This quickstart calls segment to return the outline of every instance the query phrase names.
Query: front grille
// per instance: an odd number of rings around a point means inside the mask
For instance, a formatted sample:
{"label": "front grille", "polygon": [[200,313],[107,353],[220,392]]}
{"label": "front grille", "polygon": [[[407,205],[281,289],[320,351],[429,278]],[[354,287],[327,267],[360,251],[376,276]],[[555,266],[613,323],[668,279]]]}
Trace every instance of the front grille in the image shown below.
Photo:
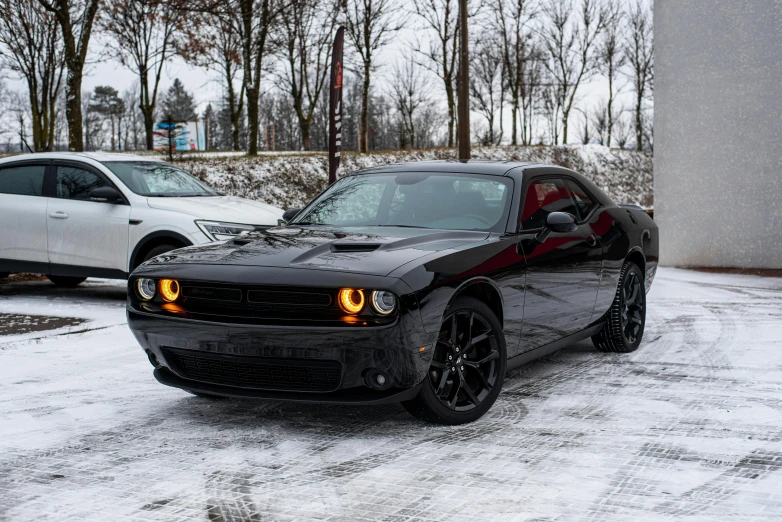
{"label": "front grille", "polygon": [[182,285],[182,294],[184,298],[195,299],[232,302],[240,302],[242,299],[242,293],[240,289],[210,287]]}
{"label": "front grille", "polygon": [[201,382],[245,388],[284,391],[297,391],[326,392],[333,391],[340,385],[342,366],[338,361],[306,360],[297,360],[205,354],[164,348],[164,353],[173,370],[184,378]]}
{"label": "front grille", "polygon": [[272,290],[250,290],[248,293],[248,301],[251,303],[296,306],[328,307],[332,302],[331,295],[327,293],[315,292],[282,291]]}

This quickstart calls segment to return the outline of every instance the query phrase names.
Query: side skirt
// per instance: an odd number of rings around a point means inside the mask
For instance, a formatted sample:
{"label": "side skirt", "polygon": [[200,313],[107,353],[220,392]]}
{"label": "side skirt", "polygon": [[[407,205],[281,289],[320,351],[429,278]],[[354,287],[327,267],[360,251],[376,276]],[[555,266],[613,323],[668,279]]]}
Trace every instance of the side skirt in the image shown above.
{"label": "side skirt", "polygon": [[48,275],[54,275],[78,277],[92,277],[112,279],[128,279],[128,274],[122,270],[114,269],[68,265],[40,262],[32,262],[8,259],[0,259],[0,272],[19,273],[34,273]]}
{"label": "side skirt", "polygon": [[595,335],[601,331],[603,327],[603,322],[590,327],[548,344],[523,353],[507,360],[507,371],[511,370],[564,348],[582,340],[586,339]]}

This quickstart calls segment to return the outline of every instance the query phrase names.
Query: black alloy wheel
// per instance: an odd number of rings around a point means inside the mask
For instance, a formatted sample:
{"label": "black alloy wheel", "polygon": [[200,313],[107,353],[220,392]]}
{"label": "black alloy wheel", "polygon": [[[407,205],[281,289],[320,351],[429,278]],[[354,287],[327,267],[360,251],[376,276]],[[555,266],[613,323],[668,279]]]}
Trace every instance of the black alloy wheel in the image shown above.
{"label": "black alloy wheel", "polygon": [[611,307],[603,318],[605,324],[603,330],[591,339],[599,351],[628,353],[636,350],[641,343],[645,324],[646,298],[643,275],[639,267],[631,262],[626,262],[621,271],[616,294]]}
{"label": "black alloy wheel", "polygon": [[451,305],[446,313],[439,333],[427,379],[418,398],[403,404],[408,411],[424,420],[449,424],[459,424],[475,420],[484,414],[495,401],[502,387],[506,365],[506,353],[504,336],[500,325],[490,308],[480,301],[470,298],[459,298]]}
{"label": "black alloy wheel", "polygon": [[638,340],[642,333],[644,324],[644,312],[645,304],[643,296],[644,292],[643,286],[639,277],[636,271],[629,271],[622,286],[622,292],[621,301],[622,305],[620,317],[624,339],[628,345],[634,344]]}

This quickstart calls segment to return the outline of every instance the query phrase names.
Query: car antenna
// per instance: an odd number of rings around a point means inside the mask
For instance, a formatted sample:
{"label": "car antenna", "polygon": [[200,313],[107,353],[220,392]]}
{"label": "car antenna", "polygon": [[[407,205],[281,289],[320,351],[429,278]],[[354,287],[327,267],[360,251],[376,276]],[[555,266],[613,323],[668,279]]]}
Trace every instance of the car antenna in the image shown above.
{"label": "car antenna", "polygon": [[330,84],[329,123],[329,149],[328,154],[329,162],[329,185],[333,184],[337,179],[336,175],[340,164],[340,157],[342,130],[341,111],[342,107],[343,59],[344,27],[338,27],[333,45]]}

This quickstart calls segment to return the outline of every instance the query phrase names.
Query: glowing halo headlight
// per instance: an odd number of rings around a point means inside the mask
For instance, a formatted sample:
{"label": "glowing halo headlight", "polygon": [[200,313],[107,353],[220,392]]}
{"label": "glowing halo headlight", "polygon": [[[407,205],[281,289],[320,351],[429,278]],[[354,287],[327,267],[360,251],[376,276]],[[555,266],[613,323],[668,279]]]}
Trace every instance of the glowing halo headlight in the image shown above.
{"label": "glowing halo headlight", "polygon": [[159,289],[162,297],[164,301],[169,302],[173,302],[178,298],[180,293],[180,289],[178,281],[170,279],[161,279],[159,282]]}
{"label": "glowing halo headlight", "polygon": [[389,315],[396,309],[396,298],[391,292],[383,291],[373,291],[371,295],[370,303],[373,310],[380,315]]}
{"label": "glowing halo headlight", "polygon": [[137,293],[142,300],[148,301],[152,299],[155,295],[156,291],[156,282],[152,279],[145,278],[141,278],[136,281],[136,287]]}
{"label": "glowing halo headlight", "polygon": [[339,290],[339,296],[338,300],[341,308],[347,313],[352,314],[357,314],[364,308],[365,300],[363,291],[358,289],[344,288]]}

